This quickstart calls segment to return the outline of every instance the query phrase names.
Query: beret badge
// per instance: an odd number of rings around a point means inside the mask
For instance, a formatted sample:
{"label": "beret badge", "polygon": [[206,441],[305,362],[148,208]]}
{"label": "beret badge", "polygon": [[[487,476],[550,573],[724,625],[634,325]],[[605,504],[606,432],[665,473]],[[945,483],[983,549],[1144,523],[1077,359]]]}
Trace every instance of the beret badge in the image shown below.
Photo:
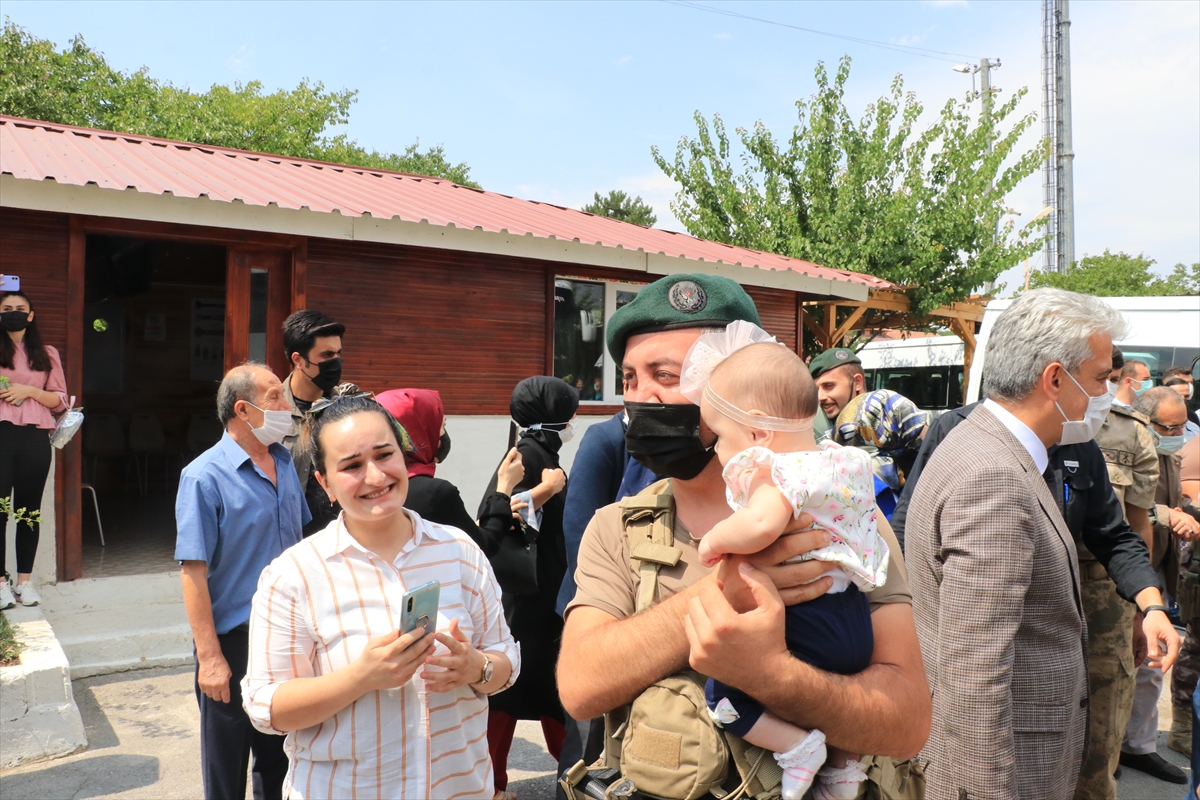
{"label": "beret badge", "polygon": [[703,288],[694,281],[686,280],[678,282],[671,286],[668,295],[668,302],[674,309],[682,313],[693,314],[703,311],[707,304],[707,296]]}

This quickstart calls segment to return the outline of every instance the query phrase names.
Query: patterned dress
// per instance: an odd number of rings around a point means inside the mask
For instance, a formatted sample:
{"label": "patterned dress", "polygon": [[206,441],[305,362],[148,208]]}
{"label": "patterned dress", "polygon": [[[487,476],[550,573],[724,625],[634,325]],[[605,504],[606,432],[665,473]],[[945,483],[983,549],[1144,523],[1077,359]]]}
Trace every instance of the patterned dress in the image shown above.
{"label": "patterned dress", "polygon": [[[760,468],[769,469],[771,480],[790,502],[795,517],[806,511],[813,517],[815,526],[827,530],[832,536],[832,544],[801,556],[796,560],[819,560],[840,566],[846,577],[866,593],[885,583],[889,550],[878,530],[871,456],[862,450],[823,440],[816,451],[775,453],[763,447],[751,447],[737,454],[725,466],[723,474],[727,487],[727,500],[735,510],[748,505],[753,481]],[[844,590],[848,583],[834,572],[834,592]]]}

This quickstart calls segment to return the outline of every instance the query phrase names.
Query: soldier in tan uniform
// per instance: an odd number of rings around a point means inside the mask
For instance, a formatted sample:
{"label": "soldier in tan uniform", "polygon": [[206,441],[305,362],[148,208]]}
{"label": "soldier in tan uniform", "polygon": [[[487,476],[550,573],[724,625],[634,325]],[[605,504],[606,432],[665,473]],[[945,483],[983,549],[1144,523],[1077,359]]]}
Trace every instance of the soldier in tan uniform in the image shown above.
{"label": "soldier in tan uniform", "polygon": [[[1088,753],[1076,789],[1076,800],[1116,800],[1116,785],[1112,775],[1133,706],[1135,667],[1133,652],[1136,608],[1119,597],[1114,582],[1094,555],[1083,545],[1078,547],[1082,597],[1088,628],[1088,664],[1091,711],[1089,720]],[[1154,494],[1159,475],[1157,454],[1144,417],[1130,408],[1135,397],[1132,378],[1120,378],[1124,363],[1120,350],[1114,347],[1112,380],[1118,382],[1116,397],[1106,422],[1095,439],[1105,458],[1109,478],[1131,528],[1151,547],[1152,539],[1149,510],[1154,507]]]}

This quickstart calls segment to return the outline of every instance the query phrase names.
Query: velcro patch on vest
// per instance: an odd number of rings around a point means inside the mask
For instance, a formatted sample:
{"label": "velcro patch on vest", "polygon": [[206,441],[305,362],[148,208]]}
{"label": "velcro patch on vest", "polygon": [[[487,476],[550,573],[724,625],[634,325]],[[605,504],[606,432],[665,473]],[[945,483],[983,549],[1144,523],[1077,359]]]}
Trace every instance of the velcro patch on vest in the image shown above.
{"label": "velcro patch on vest", "polygon": [[643,561],[648,561],[670,567],[676,566],[682,556],[682,551],[678,548],[647,542],[642,542],[633,547],[631,554],[631,558]]}
{"label": "velcro patch on vest", "polygon": [[1111,464],[1129,467],[1133,467],[1135,463],[1135,454],[1129,451],[1119,450],[1111,448],[1100,448],[1106,462]]}
{"label": "velcro patch on vest", "polygon": [[675,733],[656,729],[638,723],[631,738],[624,751],[626,755],[637,760],[673,771],[679,770],[682,744],[682,735]]}

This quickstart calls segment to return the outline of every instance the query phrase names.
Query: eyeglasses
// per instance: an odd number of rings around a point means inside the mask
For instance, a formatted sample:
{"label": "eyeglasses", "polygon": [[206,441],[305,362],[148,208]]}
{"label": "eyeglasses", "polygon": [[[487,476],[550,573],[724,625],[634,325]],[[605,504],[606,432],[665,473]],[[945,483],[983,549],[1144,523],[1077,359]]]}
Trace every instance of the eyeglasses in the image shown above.
{"label": "eyeglasses", "polygon": [[1158,422],[1152,420],[1152,424],[1161,431],[1162,435],[1175,436],[1183,434],[1186,423],[1169,427]]}
{"label": "eyeglasses", "polygon": [[315,419],[319,417],[321,413],[337,402],[348,399],[369,398],[374,398],[374,392],[361,392],[355,394],[335,396],[331,398],[323,398],[315,402],[309,410],[309,414]]}

